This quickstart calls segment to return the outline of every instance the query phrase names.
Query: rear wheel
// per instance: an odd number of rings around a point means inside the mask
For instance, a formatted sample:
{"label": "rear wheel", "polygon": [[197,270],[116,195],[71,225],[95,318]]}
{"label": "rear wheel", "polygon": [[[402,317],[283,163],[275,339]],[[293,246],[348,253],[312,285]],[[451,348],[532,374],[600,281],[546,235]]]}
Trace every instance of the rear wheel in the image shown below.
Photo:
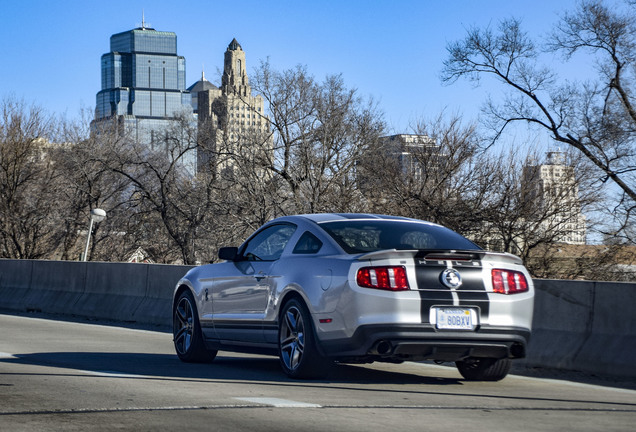
{"label": "rear wheel", "polygon": [[297,299],[291,299],[284,305],[279,321],[279,357],[282,369],[291,378],[317,378],[324,375],[328,366],[328,360],[321,355],[318,350],[310,314],[305,305]]}
{"label": "rear wheel", "polygon": [[187,289],[181,293],[178,298],[173,313],[173,338],[175,349],[179,358],[185,362],[207,362],[212,361],[215,357],[218,351],[210,351],[205,348],[197,311],[193,296]]}
{"label": "rear wheel", "polygon": [[511,368],[512,362],[511,360],[506,358],[502,359],[484,358],[469,358],[465,360],[456,362],[457,369],[466,380],[473,381],[499,381],[506,377]]}

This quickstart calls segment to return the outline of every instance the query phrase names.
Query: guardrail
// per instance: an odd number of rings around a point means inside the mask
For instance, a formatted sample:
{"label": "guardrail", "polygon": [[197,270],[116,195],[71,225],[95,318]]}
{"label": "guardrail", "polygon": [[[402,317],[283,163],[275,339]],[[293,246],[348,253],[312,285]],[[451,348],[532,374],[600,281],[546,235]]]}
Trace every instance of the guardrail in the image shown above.
{"label": "guardrail", "polygon": [[[21,260],[0,260],[0,309],[15,311],[32,311],[155,325],[165,328],[171,328],[171,303],[174,286],[191,266],[89,262]],[[636,378],[636,284],[599,282],[552,280],[534,280],[536,291],[532,337],[528,349],[528,356],[524,361],[527,367],[543,367]]]}

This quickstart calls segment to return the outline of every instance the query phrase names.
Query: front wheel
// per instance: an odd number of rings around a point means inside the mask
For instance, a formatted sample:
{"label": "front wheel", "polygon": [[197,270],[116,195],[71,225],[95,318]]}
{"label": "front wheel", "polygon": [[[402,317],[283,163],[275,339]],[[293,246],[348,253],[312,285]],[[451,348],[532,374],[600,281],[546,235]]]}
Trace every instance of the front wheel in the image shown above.
{"label": "front wheel", "polygon": [[207,362],[212,361],[215,357],[218,351],[210,351],[205,348],[197,311],[193,296],[188,290],[181,292],[176,302],[173,313],[173,339],[176,352],[179,358],[185,362]]}
{"label": "front wheel", "polygon": [[279,322],[279,357],[282,369],[290,378],[315,378],[323,376],[328,366],[329,361],[320,354],[316,345],[316,340],[310,315],[305,305],[297,299],[291,299],[284,305]]}
{"label": "front wheel", "polygon": [[506,377],[511,368],[512,362],[511,360],[506,358],[502,359],[484,358],[469,358],[465,360],[456,362],[456,366],[460,373],[466,380],[473,381],[499,381]]}

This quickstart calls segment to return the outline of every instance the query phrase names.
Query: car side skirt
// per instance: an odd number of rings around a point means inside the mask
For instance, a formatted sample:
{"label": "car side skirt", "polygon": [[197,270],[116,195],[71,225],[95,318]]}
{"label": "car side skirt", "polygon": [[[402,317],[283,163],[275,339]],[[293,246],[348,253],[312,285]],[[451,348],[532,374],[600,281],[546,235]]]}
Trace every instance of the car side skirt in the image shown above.
{"label": "car side skirt", "polygon": [[278,347],[276,344],[260,343],[253,343],[229,340],[207,339],[204,341],[205,345],[208,350],[222,351],[255,354],[274,356],[278,356]]}

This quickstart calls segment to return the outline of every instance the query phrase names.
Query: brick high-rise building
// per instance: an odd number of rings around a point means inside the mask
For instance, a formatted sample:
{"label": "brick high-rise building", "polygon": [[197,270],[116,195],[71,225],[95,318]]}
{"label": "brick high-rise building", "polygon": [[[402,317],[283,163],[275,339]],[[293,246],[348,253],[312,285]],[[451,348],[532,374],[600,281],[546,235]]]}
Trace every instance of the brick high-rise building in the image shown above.
{"label": "brick high-rise building", "polygon": [[[256,142],[263,143],[267,138],[268,122],[265,114],[263,98],[259,95],[252,95],[247,73],[245,53],[237,40],[233,39],[224,54],[224,68],[220,88],[210,88],[198,92],[198,108],[199,134],[203,149],[208,149],[199,152],[199,166],[208,162],[213,155],[221,153],[228,154],[238,154]],[[226,166],[232,162],[219,162],[222,166]]]}
{"label": "brick high-rise building", "polygon": [[546,163],[537,165],[528,165],[523,168],[522,185],[525,200],[542,209],[545,216],[541,229],[546,232],[554,232],[555,236],[553,243],[586,244],[586,220],[582,212],[578,192],[578,185],[573,167],[565,165],[565,158],[563,152],[548,152]]}

